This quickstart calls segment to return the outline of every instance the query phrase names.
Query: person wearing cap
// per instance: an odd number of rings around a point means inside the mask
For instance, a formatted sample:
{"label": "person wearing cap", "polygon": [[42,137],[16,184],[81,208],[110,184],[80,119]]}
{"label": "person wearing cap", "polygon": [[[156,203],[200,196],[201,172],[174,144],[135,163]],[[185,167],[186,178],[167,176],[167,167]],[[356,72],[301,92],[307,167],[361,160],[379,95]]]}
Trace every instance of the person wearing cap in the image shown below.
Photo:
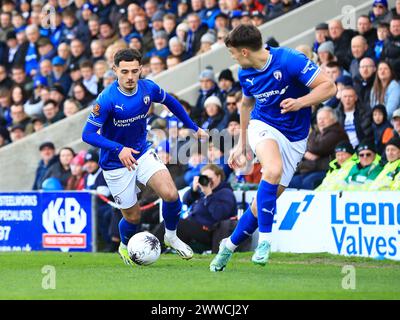
{"label": "person wearing cap", "polygon": [[214,28],[217,32],[218,34],[218,31],[224,29],[228,29],[229,27],[229,15],[223,12],[219,12],[215,17],[215,26]]}
{"label": "person wearing cap", "polygon": [[198,55],[199,55],[209,51],[212,50],[212,46],[215,42],[216,44],[216,36],[214,32],[210,31],[206,32],[201,38],[201,45],[199,51],[195,54]]}
{"label": "person wearing cap", "polygon": [[329,35],[328,24],[324,22],[316,25],[315,30],[315,38],[313,46],[313,51],[316,53],[318,53],[318,49],[321,44],[329,40]]}
{"label": "person wearing cap", "polygon": [[353,78],[353,85],[358,97],[360,102],[366,106],[370,106],[370,97],[375,78],[376,66],[375,61],[371,58],[367,57],[362,59],[361,60],[359,66],[359,74]]}
{"label": "person wearing cap", "polygon": [[233,93],[239,91],[240,87],[233,77],[232,71],[229,69],[225,69],[220,72],[220,73],[218,77],[218,86],[220,90],[220,96],[222,101],[226,101],[227,95],[233,92]]}
{"label": "person wearing cap", "polygon": [[262,11],[253,10],[250,15],[252,23],[257,27],[261,26],[265,21],[265,17]]}
{"label": "person wearing cap", "polygon": [[205,114],[206,118],[201,127],[208,130],[216,129],[220,131],[226,128],[227,123],[225,117],[225,113],[222,107],[221,100],[216,96],[210,96],[205,100],[204,105]]}
{"label": "person wearing cap", "polygon": [[163,11],[159,10],[158,10],[152,15],[151,20],[151,25],[153,33],[163,30],[163,18],[165,13]]}
{"label": "person wearing cap", "polygon": [[56,162],[57,162],[58,158],[56,155],[54,143],[47,141],[42,143],[41,143],[39,147],[40,157],[41,159],[35,172],[35,177],[34,182],[32,188],[32,190],[37,190],[41,189],[41,186],[48,168]]}
{"label": "person wearing cap", "polygon": [[154,44],[154,48],[148,52],[143,56],[146,58],[150,58],[154,56],[158,56],[164,59],[166,59],[167,56],[171,54],[168,45],[168,34],[163,30],[159,30],[161,31],[158,31],[153,34]]}
{"label": "person wearing cap", "polygon": [[334,61],[335,61],[334,49],[334,45],[332,41],[329,40],[329,41],[324,42],[319,45],[317,51],[319,62],[320,65],[322,65],[326,66],[329,62]]}
{"label": "person wearing cap", "polygon": [[195,111],[201,113],[203,110],[205,100],[209,97],[214,95],[218,97],[220,97],[220,92],[218,87],[216,83],[215,75],[212,67],[210,66],[211,67],[207,67],[200,73],[199,78],[200,85],[199,94],[195,106]]}
{"label": "person wearing cap", "polygon": [[356,163],[358,161],[357,156],[353,147],[347,139],[338,143],[335,148],[335,159],[329,163],[329,168],[324,179],[320,185],[314,191],[339,191],[344,189],[345,185],[345,178],[348,176],[351,169]]}
{"label": "person wearing cap", "polygon": [[164,241],[167,246],[171,246],[184,259],[190,259],[194,255],[191,249],[177,237],[176,233],[181,205],[178,191],[170,174],[164,164],[159,161],[147,140],[147,114],[153,102],[164,104],[187,127],[195,132],[195,136],[201,139],[208,138],[208,134],[194,123],[178,101],[152,81],[147,79],[140,79],[140,72],[142,68],[142,56],[139,51],[130,48],[117,51],[113,58],[114,67],[118,80],[108,87],[99,95],[83,129],[82,136],[83,141],[93,146],[101,149],[100,165],[104,172],[104,177],[115,200],[121,209],[123,217],[120,222],[121,243],[118,251],[125,264],[130,265],[134,263],[128,254],[127,245],[130,238],[136,233],[140,219],[140,208],[138,203],[136,182],[148,185],[156,192],[163,201],[162,212],[166,229]]}
{"label": "person wearing cap", "polygon": [[237,27],[237,26],[241,24],[241,20],[242,12],[241,10],[232,10],[230,13],[229,17],[230,19],[230,23],[231,29],[233,29]]}
{"label": "person wearing cap", "polygon": [[391,122],[393,126],[394,130],[394,137],[400,137],[400,108],[399,108],[395,110],[392,117]]}
{"label": "person wearing cap", "polygon": [[85,186],[85,179],[86,173],[84,170],[84,155],[82,154],[77,154],[72,160],[70,164],[71,170],[71,175],[67,181],[66,187],[65,190],[83,190]]}
{"label": "person wearing cap", "polygon": [[15,142],[20,140],[26,137],[25,129],[23,125],[19,124],[18,124],[11,126],[9,130],[10,132],[10,138],[11,142]]}
{"label": "person wearing cap", "polygon": [[388,23],[390,22],[391,16],[388,6],[388,1],[386,0],[373,0],[372,7],[372,9],[368,14],[372,22],[374,27],[377,27],[378,24],[383,22]]}
{"label": "person wearing cap", "polygon": [[[391,138],[386,144],[385,149],[385,153],[387,162],[380,173],[374,181],[369,184],[366,190],[370,191],[389,190],[396,190],[395,184],[400,177],[400,138]],[[398,187],[396,191],[400,190]]]}
{"label": "person wearing cap", "polygon": [[71,87],[72,81],[67,71],[66,64],[65,60],[58,56],[55,56],[52,60],[52,67],[51,82],[54,84],[58,83],[62,88],[64,93],[67,93]]}
{"label": "person wearing cap", "polygon": [[376,149],[373,141],[369,140],[364,140],[359,144],[357,148],[357,152],[358,162],[354,164],[345,180],[346,184],[344,190],[349,191],[360,191],[368,189],[369,184],[376,179],[376,178],[380,173],[382,171],[383,167],[381,163],[381,156],[376,153]]}
{"label": "person wearing cap", "polygon": [[316,128],[312,129],[308,139],[306,151],[303,158],[299,164],[297,170],[297,174],[294,175],[289,185],[289,188],[312,190],[321,183],[324,178],[329,167],[329,164],[335,151],[336,145],[341,141],[348,141],[347,135],[342,126],[338,123],[337,118],[333,109],[329,107],[323,107],[318,110],[316,118],[317,118]]}

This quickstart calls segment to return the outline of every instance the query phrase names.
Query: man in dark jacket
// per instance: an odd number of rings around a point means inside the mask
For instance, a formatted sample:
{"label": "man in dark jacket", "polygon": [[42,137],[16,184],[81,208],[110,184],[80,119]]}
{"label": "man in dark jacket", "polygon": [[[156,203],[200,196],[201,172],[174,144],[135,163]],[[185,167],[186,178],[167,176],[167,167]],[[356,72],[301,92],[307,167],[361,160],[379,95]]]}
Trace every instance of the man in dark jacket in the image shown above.
{"label": "man in dark jacket", "polygon": [[201,38],[208,30],[208,26],[205,24],[201,22],[201,19],[198,14],[194,13],[192,13],[188,15],[188,21],[189,29],[186,40],[186,49],[187,53],[193,56],[199,51],[201,44]]}
{"label": "man in dark jacket", "polygon": [[[216,165],[212,164],[208,164],[201,169],[201,175],[194,178],[192,186],[183,196],[183,203],[190,208],[188,217],[179,221],[178,236],[187,243],[194,244],[192,247],[195,251],[197,247],[201,246],[202,248],[196,251],[200,253],[205,250],[210,249],[215,253],[217,252],[220,240],[228,235],[222,235],[217,231],[221,222],[225,221],[237,215],[237,206],[235,197],[232,189],[228,183],[224,182],[224,173],[222,169]],[[159,228],[155,234],[161,240],[164,232],[163,228]],[[218,237],[214,236],[218,233]]]}
{"label": "man in dark jacket", "polygon": [[371,108],[362,104],[358,100],[357,95],[353,87],[345,87],[342,92],[341,102],[336,110],[336,114],[339,123],[345,130],[353,147],[356,148],[360,142],[365,139],[372,139],[373,137],[371,118]]}
{"label": "man in dark jacket", "polygon": [[400,17],[394,17],[390,23],[390,35],[385,42],[382,54],[381,60],[387,60],[393,67],[395,71],[397,79],[400,77]]}
{"label": "man in dark jacket", "polygon": [[329,35],[332,40],[334,44],[334,53],[342,67],[348,70],[351,62],[352,57],[351,48],[351,40],[355,34],[355,31],[349,29],[345,30],[340,20],[334,20],[329,23]]}
{"label": "man in dark jacket", "polygon": [[357,94],[359,100],[363,105],[368,106],[370,105],[370,95],[373,85],[375,78],[376,66],[374,60],[371,58],[365,58],[360,61],[359,70],[359,75],[353,78],[354,88]]}
{"label": "man in dark jacket", "polygon": [[33,185],[32,190],[37,190],[41,189],[41,187],[43,180],[48,168],[58,160],[58,159],[55,153],[55,147],[53,143],[51,142],[43,142],[39,147],[40,155],[41,159],[38,166],[36,170],[35,179]]}

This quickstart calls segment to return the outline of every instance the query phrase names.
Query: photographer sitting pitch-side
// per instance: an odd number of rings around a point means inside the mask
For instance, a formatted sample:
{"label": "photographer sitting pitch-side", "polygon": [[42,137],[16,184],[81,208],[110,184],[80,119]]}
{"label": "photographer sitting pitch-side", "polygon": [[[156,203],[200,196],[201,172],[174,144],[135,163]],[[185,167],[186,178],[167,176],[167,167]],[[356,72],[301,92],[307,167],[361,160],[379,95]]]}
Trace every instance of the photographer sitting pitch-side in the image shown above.
{"label": "photographer sitting pitch-side", "polygon": [[[221,221],[237,216],[237,209],[236,200],[231,186],[225,182],[225,178],[223,170],[218,166],[214,164],[208,164],[202,168],[200,176],[194,177],[191,189],[186,192],[183,197],[183,203],[190,207],[190,212],[188,218],[180,220],[177,230],[179,238],[186,243],[193,246],[193,250],[196,251],[196,243],[201,245],[205,249],[211,249],[213,253],[218,252],[219,243],[222,238],[217,231]],[[165,231],[159,229],[154,233],[160,240],[164,234],[159,234]],[[201,250],[197,252],[201,253]]]}

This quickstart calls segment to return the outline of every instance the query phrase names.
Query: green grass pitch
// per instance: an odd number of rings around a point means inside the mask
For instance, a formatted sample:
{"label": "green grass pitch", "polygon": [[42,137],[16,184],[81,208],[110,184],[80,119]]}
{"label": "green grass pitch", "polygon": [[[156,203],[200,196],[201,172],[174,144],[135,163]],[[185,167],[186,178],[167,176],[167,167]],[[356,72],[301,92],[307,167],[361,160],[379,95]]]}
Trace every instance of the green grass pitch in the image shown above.
{"label": "green grass pitch", "polygon": [[[400,299],[400,263],[386,260],[381,261],[363,258],[343,257],[326,254],[295,254],[273,253],[269,264],[264,267],[253,265],[250,260],[252,253],[235,253],[234,257],[225,272],[213,273],[209,271],[209,263],[213,256],[196,255],[191,261],[185,261],[173,254],[165,254],[153,265],[145,267],[141,266],[130,267],[124,266],[117,254],[86,253],[31,252],[29,253],[0,253],[0,299],[96,299],[181,300],[204,299],[208,300],[251,299],[259,300],[280,299]],[[355,272],[355,289],[346,290],[342,288],[343,279],[347,275],[341,272],[344,265],[353,265]],[[42,273],[42,268],[47,265],[53,266],[55,271],[55,289],[43,289],[42,282],[46,274]]]}

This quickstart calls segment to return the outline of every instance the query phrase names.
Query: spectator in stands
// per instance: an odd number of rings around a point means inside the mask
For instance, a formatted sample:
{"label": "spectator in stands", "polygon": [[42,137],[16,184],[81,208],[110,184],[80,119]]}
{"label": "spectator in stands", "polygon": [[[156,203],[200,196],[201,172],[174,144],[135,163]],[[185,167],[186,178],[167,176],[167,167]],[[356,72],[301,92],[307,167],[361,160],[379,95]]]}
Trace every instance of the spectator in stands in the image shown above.
{"label": "spectator in stands", "polygon": [[257,27],[259,27],[263,24],[265,23],[266,19],[263,13],[255,10],[251,12],[251,20],[253,25]]}
{"label": "spectator in stands", "polygon": [[269,3],[265,5],[264,9],[266,20],[268,21],[280,16],[285,13],[285,8],[282,2],[282,0],[270,0],[270,2]]}
{"label": "spectator in stands", "polygon": [[182,41],[176,36],[169,40],[169,49],[171,53],[171,55],[176,57],[183,61],[187,60],[190,56],[185,52],[185,43]]}
{"label": "spectator in stands", "polygon": [[336,57],[334,55],[334,46],[332,41],[327,41],[320,44],[317,51],[318,55],[318,63],[323,70],[326,71],[327,65],[331,63],[336,61]]}
{"label": "spectator in stands", "polygon": [[212,68],[213,67],[206,67],[200,74],[199,78],[200,82],[200,85],[199,96],[197,100],[195,108],[195,112],[200,113],[202,113],[205,100],[209,97],[214,95],[218,97],[220,96],[219,88],[218,87],[216,83],[214,72]]}
{"label": "spectator in stands", "polygon": [[60,84],[56,83],[50,88],[49,92],[50,94],[50,99],[51,99],[57,102],[58,105],[61,106],[65,98],[65,94],[63,89]]}
{"label": "spectator in stands", "polygon": [[394,111],[392,118],[392,123],[394,130],[394,137],[400,137],[400,108]]}
{"label": "spectator in stands", "polygon": [[20,126],[24,131],[25,135],[28,135],[34,132],[33,127],[31,122],[31,118],[25,113],[24,108],[22,104],[16,104],[11,106],[11,110],[12,126]]}
{"label": "spectator in stands", "polygon": [[10,143],[10,136],[9,132],[4,126],[0,125],[0,148]]}
{"label": "spectator in stands", "polygon": [[147,19],[145,15],[137,15],[134,20],[134,25],[136,32],[140,34],[142,38],[143,50],[144,53],[146,53],[153,49],[154,45],[152,32],[150,28],[148,27],[148,23]]}
{"label": "spectator in stands", "polygon": [[188,161],[188,166],[186,171],[184,175],[184,178],[186,185],[191,185],[193,181],[194,177],[200,175],[200,171],[202,167],[203,167],[207,164],[207,160],[205,155],[202,153],[201,146],[196,144],[192,144],[194,145],[190,148],[190,153]]}
{"label": "spectator in stands", "polygon": [[62,11],[62,17],[63,27],[61,32],[61,36],[59,40],[61,42],[65,42],[70,43],[70,41],[76,38],[78,38],[79,33],[79,29],[78,22],[76,18],[75,13],[72,9],[67,9]]}
{"label": "spectator in stands", "polygon": [[189,32],[189,27],[187,23],[185,22],[181,22],[176,28],[176,35],[183,43],[187,43],[186,42],[187,33]]}
{"label": "spectator in stands", "polygon": [[366,140],[361,142],[357,148],[357,153],[359,162],[354,164],[345,180],[347,184],[345,190],[358,191],[367,190],[372,181],[374,181],[379,174],[383,168],[380,163],[381,157],[376,154],[376,150],[373,141]]}
{"label": "spectator in stands", "polygon": [[[183,197],[183,203],[190,206],[189,216],[185,219],[181,219],[179,223],[178,235],[182,240],[189,244],[197,243],[205,246],[205,249],[211,249],[213,253],[217,253],[220,240],[227,235],[216,237],[215,235],[221,221],[226,220],[237,215],[237,209],[236,200],[232,189],[228,183],[224,182],[225,178],[224,173],[218,166],[210,164],[202,168],[201,174],[207,178],[202,177],[199,182],[199,175],[194,179],[191,189],[186,192]],[[163,230],[159,230],[156,234],[161,240],[163,235]],[[201,254],[204,248],[197,251]]]}
{"label": "spectator in stands", "polygon": [[63,112],[65,116],[65,117],[69,117],[76,113],[80,111],[81,107],[79,102],[73,99],[68,99],[64,101],[63,106]]}
{"label": "spectator in stands", "polygon": [[241,22],[242,11],[238,10],[235,10],[230,12],[230,22],[231,30],[235,28],[242,23]]}
{"label": "spectator in stands", "polygon": [[72,86],[72,93],[73,91],[72,97],[76,100],[81,104],[82,108],[85,108],[91,106],[94,102],[96,97],[89,92],[86,88],[82,82],[74,82]]}
{"label": "spectator in stands", "polygon": [[314,190],[318,191],[337,191],[345,189],[345,179],[349,174],[352,167],[356,164],[357,158],[355,151],[351,143],[346,140],[346,141],[339,142],[335,148],[335,159],[329,163],[329,169],[324,179],[320,185]]}
{"label": "spectator in stands", "polygon": [[153,15],[151,19],[151,24],[153,35],[159,31],[163,30],[163,18],[165,13],[163,11],[157,10]]}
{"label": "spectator in stands", "polygon": [[[329,39],[329,28],[328,24],[324,22],[325,23],[319,23],[315,28],[315,39],[313,45],[313,51],[318,54],[318,50],[321,44],[327,42]],[[332,52],[334,51],[333,49]]]}
{"label": "spectator in stands", "polygon": [[168,34],[163,30],[159,30],[161,31],[158,31],[153,34],[154,44],[154,48],[146,53],[145,56],[149,58],[154,56],[158,56],[164,59],[169,55],[170,55],[170,51],[168,45]]}
{"label": "spectator in stands", "polygon": [[377,26],[379,23],[384,22],[388,23],[390,21],[391,17],[390,13],[388,9],[388,5],[387,0],[374,0],[372,7],[372,11],[369,12],[369,15],[374,27],[378,27]]}
{"label": "spectator in stands", "polygon": [[400,190],[395,188],[396,179],[400,179],[400,138],[392,138],[386,143],[385,152],[385,157],[387,160],[387,162],[380,173],[375,180],[371,182],[368,186],[368,191],[389,190]]}
{"label": "spectator in stands", "polygon": [[335,109],[337,108],[340,102],[342,94],[344,88],[348,86],[352,86],[353,84],[352,78],[349,76],[344,75],[340,75],[336,80],[337,91],[336,95],[331,98],[323,103],[323,105],[328,106]]}
{"label": "spectator in stands", "polygon": [[12,122],[10,107],[11,109],[11,94],[9,89],[5,88],[1,88],[0,91],[0,119],[4,118],[5,126],[10,126]]}
{"label": "spectator in stands", "polygon": [[170,39],[175,36],[176,36],[176,32],[175,31],[177,24],[176,17],[174,14],[168,13],[163,16],[162,24],[163,22],[163,28],[166,32],[168,36],[168,39]]}
{"label": "spectator in stands", "polygon": [[221,11],[218,5],[217,0],[205,0],[204,3],[205,8],[204,9],[204,15],[203,22],[207,24],[209,29],[214,29],[215,25],[215,21],[216,17]]}
{"label": "spectator in stands", "polygon": [[[215,164],[219,166],[223,170],[225,175],[225,179],[228,180],[230,175],[232,172],[232,170],[227,163],[228,163],[228,159],[229,155],[225,154],[224,145],[220,140],[219,138],[219,134],[216,135],[217,139],[211,137],[211,141],[208,146],[207,156],[209,163]],[[217,143],[212,142],[217,140]]]}
{"label": "spectator in stands", "polygon": [[365,106],[360,103],[354,88],[350,87],[346,87],[342,92],[341,102],[336,110],[338,121],[345,130],[347,134],[351,144],[355,147],[363,140],[368,139],[372,139],[373,133],[372,134],[371,117],[371,108]]}
{"label": "spectator in stands", "polygon": [[348,69],[350,65],[351,61],[351,40],[355,34],[355,31],[348,29],[344,29],[341,20],[334,20],[329,23],[329,35],[332,40],[334,44],[334,53],[339,63],[343,68]]}
{"label": "spectator in stands", "polygon": [[43,113],[45,118],[45,126],[48,126],[64,118],[64,113],[60,110],[59,105],[56,101],[55,101],[51,99],[44,103],[43,109]]}
{"label": "spectator in stands", "polygon": [[227,120],[227,126],[226,131],[224,137],[228,141],[224,141],[224,150],[227,155],[229,155],[232,149],[237,143],[239,138],[240,128],[240,117],[238,113],[233,113],[228,115]]}
{"label": "spectator in stands", "polygon": [[371,57],[368,52],[368,43],[366,39],[362,36],[358,35],[360,36],[355,36],[351,41],[351,50],[353,58],[350,65],[350,69],[349,70],[353,79],[357,76],[359,75],[359,66],[360,62],[363,58],[370,57]]}
{"label": "spectator in stands", "polygon": [[24,104],[26,100],[26,94],[23,89],[22,86],[18,85],[14,85],[11,89],[11,100],[12,104]]}
{"label": "spectator in stands", "polygon": [[85,47],[83,43],[80,39],[73,39],[71,42],[70,47],[71,55],[70,60],[70,64],[75,64],[79,66],[81,62],[88,59],[88,58],[85,52]]}
{"label": "spectator in stands", "polygon": [[148,76],[153,77],[159,74],[163,71],[166,70],[166,65],[165,61],[162,57],[155,55],[150,58],[150,66],[151,74]]}
{"label": "spectator in stands", "polygon": [[375,105],[372,110],[372,126],[374,137],[374,141],[377,153],[383,156],[384,148],[385,144],[393,137],[393,128],[389,121],[386,109],[384,105]]}
{"label": "spectator in stands", "polygon": [[228,116],[229,116],[233,114],[238,114],[238,105],[237,92],[231,92],[229,93],[228,93],[226,98],[225,109]]}
{"label": "spectator in stands", "polygon": [[224,111],[222,107],[221,100],[216,96],[210,96],[205,100],[204,104],[205,116],[205,120],[201,127],[206,130],[216,129],[219,131],[223,130],[227,124]]}
{"label": "spectator in stands", "polygon": [[236,92],[240,90],[240,87],[236,82],[233,77],[232,71],[229,69],[225,69],[220,72],[220,73],[218,77],[218,85],[220,92],[220,96],[222,100],[222,102],[226,101],[227,96],[228,94]]}
{"label": "spectator in stands", "polygon": [[369,16],[367,15],[362,15],[358,18],[357,23],[357,31],[359,35],[364,37],[366,39],[369,48],[374,48],[376,40],[377,41],[378,40],[377,35],[377,29],[373,27],[372,22]]}
{"label": "spectator in stands", "polygon": [[215,34],[215,33],[210,30],[204,34],[201,38],[201,43],[199,51],[195,54],[198,55],[199,55],[209,51],[212,50],[212,45],[217,42],[215,41],[217,40]]}
{"label": "spectator in stands", "polygon": [[95,97],[98,93],[98,80],[95,74],[94,75],[93,65],[91,61],[87,60],[81,62],[79,66],[81,74],[82,74],[82,82],[83,84],[90,93]]}
{"label": "spectator in stands", "polygon": [[100,20],[100,35],[99,39],[102,41],[104,46],[107,47],[115,42],[119,39],[118,34],[116,34],[110,21],[107,17],[106,19],[104,19]]}
{"label": "spectator in stands", "polygon": [[0,89],[2,88],[9,89],[11,88],[13,84],[11,80],[8,76],[7,74],[7,70],[5,66],[0,64]]}
{"label": "spectator in stands", "polygon": [[186,41],[186,51],[189,55],[193,56],[197,52],[199,51],[201,43],[201,37],[207,32],[208,28],[207,24],[202,23],[200,16],[196,13],[191,13],[190,15],[189,13],[187,20],[188,20],[189,30],[187,34]]}
{"label": "spectator in stands", "polygon": [[19,124],[17,124],[10,127],[10,136],[11,142],[15,142],[20,140],[26,137],[24,126]]}
{"label": "spectator in stands", "polygon": [[215,25],[213,29],[218,33],[218,31],[224,29],[228,29],[229,27],[229,15],[221,11],[215,17]]}
{"label": "spectator in stands", "polygon": [[339,77],[343,74],[343,71],[339,63],[335,61],[331,61],[333,62],[329,62],[325,67],[325,71],[328,76],[332,79],[332,81],[336,82]]}
{"label": "spectator in stands", "polygon": [[400,16],[400,0],[396,0],[395,5],[395,7],[391,9],[391,15],[392,17],[399,16]]}
{"label": "spectator in stands", "polygon": [[64,190],[68,180],[71,175],[70,164],[72,160],[75,156],[75,153],[73,149],[68,147],[62,147],[59,152],[59,159],[53,164],[49,167],[43,179],[43,181],[51,177],[58,178],[61,183]]}
{"label": "spectator in stands", "polygon": [[117,79],[116,75],[112,70],[108,70],[104,75],[103,80],[103,88],[105,88],[112,83]]}
{"label": "spectator in stands", "polygon": [[24,91],[28,93],[32,91],[33,87],[33,82],[31,78],[25,72],[24,66],[22,65],[13,65],[11,72],[12,74],[12,79],[15,85],[16,84],[21,85],[24,89]]}
{"label": "spectator in stands", "polygon": [[380,23],[377,28],[377,39],[375,43],[372,47],[374,51],[376,61],[379,61],[381,58],[385,43],[390,34],[390,25],[386,23]]}
{"label": "spectator in stands", "polygon": [[94,65],[97,61],[105,59],[104,58],[105,50],[106,48],[102,40],[93,40],[90,45],[91,56],[91,60]]}
{"label": "spectator in stands", "polygon": [[176,66],[181,63],[181,59],[179,57],[171,55],[169,55],[166,60],[166,65],[168,70]]}
{"label": "spectator in stands", "polygon": [[21,61],[16,61],[16,63],[24,65],[26,74],[32,77],[38,72],[39,66],[39,55],[38,50],[37,43],[40,37],[39,29],[38,29],[37,25],[32,24],[28,25],[25,31],[27,39],[25,43],[21,45]]}
{"label": "spectator in stands", "polygon": [[370,102],[371,92],[375,78],[376,67],[375,63],[373,59],[368,57],[364,58],[360,61],[359,68],[359,75],[355,76],[353,79],[354,88],[357,94],[359,100],[362,104],[366,106],[370,106]]}
{"label": "spectator in stands", "polygon": [[400,38],[400,17],[394,17],[390,22],[390,33],[389,37],[385,41],[381,59],[385,59],[392,65],[397,78],[400,78],[400,48],[399,44]]}
{"label": "spectator in stands", "polygon": [[44,177],[49,167],[55,163],[58,159],[55,152],[55,147],[53,143],[51,142],[44,142],[39,145],[40,157],[41,159],[36,170],[35,177],[33,185],[32,190],[40,190],[44,179]]}
{"label": "spectator in stands", "polygon": [[50,60],[56,55],[56,51],[53,45],[49,39],[47,38],[40,38],[37,43],[38,47],[38,51],[40,58],[39,62],[45,59],[49,59]]}
{"label": "spectator in stands", "polygon": [[64,93],[68,92],[72,83],[72,81],[68,73],[67,74],[66,64],[65,60],[57,56],[52,59],[52,82],[53,84],[57,83],[61,85]]}
{"label": "spectator in stands", "polygon": [[33,126],[34,132],[37,132],[43,129],[45,121],[41,115],[35,115],[37,116],[33,116],[31,121]]}
{"label": "spectator in stands", "polygon": [[86,173],[84,170],[84,160],[85,152],[80,152],[74,157],[70,163],[71,173],[71,175],[67,181],[66,187],[65,190],[83,190],[85,187],[85,179]]}
{"label": "spectator in stands", "polygon": [[290,188],[314,190],[316,186],[318,186],[324,178],[329,167],[329,163],[332,159],[336,145],[341,141],[348,141],[347,135],[343,128],[338,122],[334,110],[329,107],[321,107],[317,113],[317,128],[311,131],[307,144],[307,150],[304,155],[303,160],[299,163],[298,172],[293,178],[289,185]]}
{"label": "spectator in stands", "polygon": [[385,105],[389,118],[391,118],[394,111],[396,109],[400,106],[400,84],[396,81],[394,72],[392,66],[388,63],[382,60],[378,65],[375,79],[372,90],[371,89],[370,106],[372,107],[378,104],[382,104]]}

